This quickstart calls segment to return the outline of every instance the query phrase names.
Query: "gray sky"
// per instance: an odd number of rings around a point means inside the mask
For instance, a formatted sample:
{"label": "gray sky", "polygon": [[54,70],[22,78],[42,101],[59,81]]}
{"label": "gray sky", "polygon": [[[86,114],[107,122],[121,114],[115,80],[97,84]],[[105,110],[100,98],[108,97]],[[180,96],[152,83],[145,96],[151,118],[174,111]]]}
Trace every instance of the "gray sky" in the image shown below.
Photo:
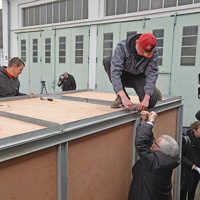
{"label": "gray sky", "polygon": [[0,0],[0,8],[2,8],[2,0]]}

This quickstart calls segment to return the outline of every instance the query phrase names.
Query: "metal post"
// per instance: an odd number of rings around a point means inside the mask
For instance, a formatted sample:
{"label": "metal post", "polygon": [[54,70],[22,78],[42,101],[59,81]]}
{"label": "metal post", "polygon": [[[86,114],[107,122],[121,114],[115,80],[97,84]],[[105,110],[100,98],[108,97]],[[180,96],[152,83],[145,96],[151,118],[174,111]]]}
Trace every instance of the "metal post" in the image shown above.
{"label": "metal post", "polygon": [[57,161],[58,179],[58,200],[68,200],[68,141],[67,143],[61,144],[58,146],[57,153]]}
{"label": "metal post", "polygon": [[[181,159],[182,147],[182,127],[183,121],[182,123],[183,119],[182,120],[183,112],[183,105],[181,105],[177,110],[177,115],[176,136],[176,140],[178,141],[179,145],[179,155]],[[181,174],[181,165],[180,165],[175,169],[174,186],[174,200],[180,200],[180,190]]]}
{"label": "metal post", "polygon": [[135,164],[138,159],[138,156],[136,152],[135,145],[136,130],[137,127],[140,122],[140,118],[138,118],[134,121],[133,134],[133,155],[132,166]]}

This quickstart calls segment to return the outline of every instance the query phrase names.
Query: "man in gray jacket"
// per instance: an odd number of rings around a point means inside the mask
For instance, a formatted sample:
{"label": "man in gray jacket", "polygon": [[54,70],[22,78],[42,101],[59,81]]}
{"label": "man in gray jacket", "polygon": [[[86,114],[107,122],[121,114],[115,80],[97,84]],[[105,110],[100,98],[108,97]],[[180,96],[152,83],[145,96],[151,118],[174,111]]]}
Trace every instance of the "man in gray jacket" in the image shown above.
{"label": "man in gray jacket", "polygon": [[8,67],[1,67],[0,70],[0,98],[3,97],[17,96],[22,95],[26,95],[19,92],[20,83],[18,79],[19,73],[20,75],[25,65],[23,61],[20,58],[16,57],[15,57],[11,59],[8,64]]}
{"label": "man in gray jacket", "polygon": [[131,110],[136,109],[126,92],[125,87],[133,88],[139,97],[140,102],[138,110],[144,110],[147,108],[153,108],[157,101],[159,93],[155,88],[156,81],[158,76],[158,50],[155,48],[156,44],[156,40],[155,36],[151,33],[145,33],[143,34],[137,34],[133,36],[126,40],[120,42],[115,49],[114,54],[110,61],[105,59],[104,62],[105,71],[106,71],[112,83],[114,90],[117,95],[117,99],[112,103],[111,107],[121,107],[121,103],[126,109]]}

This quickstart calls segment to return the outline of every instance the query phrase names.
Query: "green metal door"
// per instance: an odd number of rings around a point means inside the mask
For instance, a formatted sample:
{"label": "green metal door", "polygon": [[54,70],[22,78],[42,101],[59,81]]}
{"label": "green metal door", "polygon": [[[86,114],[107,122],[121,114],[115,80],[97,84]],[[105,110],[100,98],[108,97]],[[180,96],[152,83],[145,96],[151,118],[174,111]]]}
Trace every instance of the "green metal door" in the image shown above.
{"label": "green metal door", "polygon": [[[68,72],[71,74],[75,73],[73,71],[73,69],[71,63],[71,29],[66,29],[62,30],[56,30],[56,66],[55,71],[56,91],[57,92],[61,91],[61,88],[58,87],[57,84],[60,74],[65,73],[63,72]],[[76,81],[78,81],[77,79]]]}
{"label": "green metal door", "polygon": [[39,94],[41,89],[42,72],[41,55],[41,32],[31,32],[33,33],[29,33],[30,46],[29,50],[30,54],[29,58],[30,62],[29,61],[30,75],[30,91],[34,93]]}
{"label": "green metal door", "polygon": [[195,119],[194,115],[199,108],[200,102],[200,70],[199,65],[200,67],[200,61],[199,57],[200,53],[200,38],[199,34],[200,30],[200,14],[193,14],[187,15],[177,16],[174,43],[174,49],[172,75],[172,84],[171,91],[172,95],[181,96],[183,97],[184,109],[183,118],[184,126],[189,126]]}
{"label": "green metal door", "polygon": [[120,40],[124,40],[131,36],[132,35],[138,34],[139,33],[143,33],[144,23],[144,21],[133,21],[131,22],[124,22],[120,24],[120,30],[121,28],[120,35]]}
{"label": "green metal door", "polygon": [[88,63],[89,57],[89,27],[81,27],[79,28],[72,28],[71,31],[71,36],[70,49],[71,53],[70,58],[70,62],[68,68],[70,72],[71,72],[75,79],[77,87],[78,90],[83,89],[88,89],[89,87],[88,72],[89,74],[89,61]]}
{"label": "green metal door", "polygon": [[114,23],[116,24],[100,25],[98,27],[97,46],[97,58],[96,77],[96,89],[99,91],[112,91],[113,93],[113,88],[105,71],[103,65],[103,58],[107,57],[112,56],[114,48],[115,48],[117,44],[120,40],[120,23]]}
{"label": "green metal door", "polygon": [[55,48],[55,30],[46,30],[41,32],[41,57],[42,55],[41,62],[41,68],[40,66],[41,72],[41,80],[46,82],[46,86],[48,93],[54,93],[55,89],[55,63],[56,65],[55,53],[56,49]]}
{"label": "green metal door", "polygon": [[24,61],[25,65],[25,66],[22,73],[19,75],[20,85],[20,92],[25,93],[29,93],[30,91],[30,67],[29,69],[30,61],[30,54],[29,50],[30,46],[29,34],[27,33],[21,33],[17,35],[18,45],[18,57],[19,57]]}
{"label": "green metal door", "polygon": [[174,25],[175,17],[170,17],[155,18],[147,20],[146,20],[144,24],[144,32],[151,32],[156,36],[157,40],[157,46],[156,46],[159,52],[159,75],[157,83],[157,87],[161,90],[162,94],[169,95],[170,93],[171,83],[171,73],[172,59],[173,37]]}

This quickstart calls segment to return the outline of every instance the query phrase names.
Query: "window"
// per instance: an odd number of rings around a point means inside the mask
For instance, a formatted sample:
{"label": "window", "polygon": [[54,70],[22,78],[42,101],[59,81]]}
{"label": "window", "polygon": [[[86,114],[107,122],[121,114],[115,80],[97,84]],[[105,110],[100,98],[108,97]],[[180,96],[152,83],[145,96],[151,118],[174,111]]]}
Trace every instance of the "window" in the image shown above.
{"label": "window", "polygon": [[81,18],[86,19],[88,18],[88,0],[83,0],[83,17]]}
{"label": "window", "polygon": [[200,86],[198,89],[198,99],[200,99]]}
{"label": "window", "polygon": [[67,0],[67,19],[68,21],[73,20],[73,16],[74,14],[73,10],[74,10],[73,4],[73,0]]}
{"label": "window", "polygon": [[66,19],[66,2],[67,1],[63,0],[61,1],[60,2],[60,22],[64,22]]}
{"label": "window", "polygon": [[127,32],[127,39],[132,36],[137,34],[137,31],[129,31],[131,32]]}
{"label": "window", "polygon": [[59,2],[54,2],[53,5],[53,23],[58,23],[59,21]]}
{"label": "window", "polygon": [[59,0],[44,4],[38,6],[23,8],[23,26],[29,26],[40,25],[63,22],[67,21],[84,19],[88,19],[88,0]]}
{"label": "window", "polygon": [[47,23],[47,17],[46,19],[47,9],[47,5],[42,5],[40,11],[41,9],[41,23],[42,25]]}
{"label": "window", "polygon": [[198,26],[187,26],[183,27],[182,45],[181,52],[181,65],[186,66],[193,66],[195,65],[196,53],[197,40],[198,30]]}
{"label": "window", "polygon": [[178,0],[178,4],[179,6],[183,5],[192,4],[193,2],[193,0]]}
{"label": "window", "polygon": [[59,37],[59,63],[65,63],[66,53],[66,38],[64,37]]}
{"label": "window", "polygon": [[115,15],[115,0],[107,0],[106,3],[106,16]]}
{"label": "window", "polygon": [[122,14],[134,12],[149,10],[165,8],[171,7],[175,7],[192,4],[196,3],[200,3],[200,0],[105,0],[105,4],[106,8],[105,15],[108,16]]}
{"label": "window", "polygon": [[51,38],[46,38],[45,41],[45,63],[51,63]]}
{"label": "window", "polygon": [[162,6],[163,3],[163,0],[154,0],[152,1],[151,2],[151,9],[157,9],[162,8],[163,4]]}
{"label": "window", "polygon": [[117,0],[117,9],[116,14],[122,14],[126,13],[126,12],[127,4],[126,6],[127,1],[125,0]]}
{"label": "window", "polygon": [[76,38],[75,42],[76,41],[75,45],[76,43],[75,50],[75,62],[76,64],[80,64],[83,63],[83,35],[77,35]]}
{"label": "window", "polygon": [[38,6],[36,7],[35,8],[35,21],[34,25],[39,25],[40,23],[40,7]]}
{"label": "window", "polygon": [[150,6],[150,1],[148,0],[140,0],[139,3],[139,10],[141,11],[145,10],[149,10]]}
{"label": "window", "polygon": [[35,14],[34,16],[34,7],[30,7],[32,8],[29,8],[29,26],[33,26],[34,24],[34,20],[35,22],[34,18]]}
{"label": "window", "polygon": [[47,4],[47,24],[53,23],[52,22],[52,13],[53,15],[52,8],[52,3],[48,3],[50,4]]}
{"label": "window", "polygon": [[175,0],[165,0],[164,2],[164,6],[165,8],[170,7],[176,7],[177,1]]}
{"label": "window", "polygon": [[81,13],[82,7],[82,3],[80,3],[80,0],[74,0],[74,4],[75,2],[74,7],[74,11],[75,11],[74,15],[74,19],[78,19],[76,20],[81,19]]}
{"label": "window", "polygon": [[138,7],[138,0],[129,0],[128,3],[128,13],[132,12],[136,12]]}
{"label": "window", "polygon": [[29,26],[29,8],[25,8],[23,14],[23,20],[24,26]]}
{"label": "window", "polygon": [[21,58],[25,63],[26,61],[26,40],[21,40]]}
{"label": "window", "polygon": [[163,54],[164,38],[164,30],[162,29],[155,29],[157,30],[153,30],[153,33],[157,40],[157,44],[156,46],[158,50],[158,55],[159,53],[158,58],[158,65],[161,66],[163,62],[162,63]]}
{"label": "window", "polygon": [[37,63],[38,61],[38,39],[33,39],[32,44],[32,49],[33,47],[32,52],[33,63]]}
{"label": "window", "polygon": [[198,75],[198,84],[200,84],[200,72]]}
{"label": "window", "polygon": [[109,57],[112,56],[113,44],[113,33],[104,33],[103,49],[103,58]]}

